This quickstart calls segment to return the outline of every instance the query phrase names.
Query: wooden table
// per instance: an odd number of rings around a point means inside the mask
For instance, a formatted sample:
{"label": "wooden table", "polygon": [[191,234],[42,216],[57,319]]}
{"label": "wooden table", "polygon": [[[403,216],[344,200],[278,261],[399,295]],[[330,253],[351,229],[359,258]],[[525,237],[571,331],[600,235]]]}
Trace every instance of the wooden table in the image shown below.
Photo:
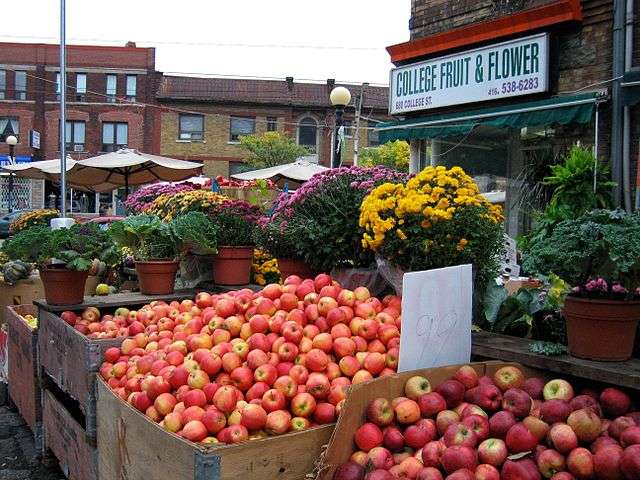
{"label": "wooden table", "polygon": [[485,332],[479,332],[472,335],[472,354],[476,356],[520,363],[526,366],[604,383],[640,390],[640,359],[633,359],[623,362],[601,362],[581,359],[567,355],[553,356],[547,356],[533,353],[527,348],[532,340]]}
{"label": "wooden table", "polygon": [[189,289],[187,290],[177,291],[172,294],[158,295],[144,295],[138,292],[132,293],[119,293],[102,296],[85,296],[83,303],[74,305],[50,305],[43,299],[34,300],[34,303],[37,307],[50,312],[59,312],[67,310],[80,310],[88,307],[105,308],[117,308],[123,305],[144,305],[156,300],[162,300],[166,301],[181,300],[187,298],[193,298],[195,294],[195,290]]}

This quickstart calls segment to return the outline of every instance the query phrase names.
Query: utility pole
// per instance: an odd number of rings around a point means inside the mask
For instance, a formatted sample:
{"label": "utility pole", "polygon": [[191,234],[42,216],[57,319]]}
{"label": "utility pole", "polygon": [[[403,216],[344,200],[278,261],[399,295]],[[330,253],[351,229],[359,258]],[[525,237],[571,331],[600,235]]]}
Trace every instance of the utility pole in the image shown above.
{"label": "utility pole", "polygon": [[364,82],[361,86],[360,94],[358,100],[358,104],[356,108],[355,117],[354,147],[353,165],[358,167],[359,136],[360,132],[360,123],[362,108],[364,100],[365,87],[369,84]]}

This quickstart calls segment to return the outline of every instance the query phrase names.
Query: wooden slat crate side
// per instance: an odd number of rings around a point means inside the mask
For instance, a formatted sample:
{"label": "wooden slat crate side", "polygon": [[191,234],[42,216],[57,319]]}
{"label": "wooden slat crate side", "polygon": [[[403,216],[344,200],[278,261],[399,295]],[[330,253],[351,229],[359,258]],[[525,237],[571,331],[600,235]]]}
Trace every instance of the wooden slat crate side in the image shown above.
{"label": "wooden slat crate side", "polygon": [[50,376],[59,388],[79,402],[80,407],[85,415],[95,415],[95,393],[94,386],[96,373],[99,369],[104,351],[113,346],[119,346],[123,339],[94,340],[89,338],[77,331],[53,313],[39,309],[40,320],[40,327],[38,345],[40,364],[44,372]]}
{"label": "wooden slat crate side", "polygon": [[88,443],[84,429],[76,422],[49,390],[43,390],[43,453],[51,452],[57,459],[61,469],[70,480],[97,480],[97,450]]}
{"label": "wooden slat crate side", "polygon": [[333,429],[332,424],[303,432],[251,441],[237,445],[203,449],[163,430],[117,397],[100,379],[97,383],[98,399],[98,428],[99,480],[120,480],[124,478],[170,478],[174,480],[225,480],[229,479],[256,480],[272,479],[287,480],[303,480],[307,474],[313,471],[323,448],[327,443]]}
{"label": "wooden slat crate side", "polygon": [[5,316],[8,327],[8,365],[9,395],[32,432],[36,432],[37,426],[41,419],[41,404],[39,383],[37,377],[37,329],[33,329],[25,322],[21,316],[28,315],[37,315],[37,310],[33,305],[7,306]]}
{"label": "wooden slat crate side", "polygon": [[[453,376],[458,369],[459,365],[443,367],[406,372],[376,379],[352,386],[349,391],[346,400],[325,454],[323,464],[317,476],[317,480],[331,480],[336,468],[340,465],[348,461],[354,450],[353,441],[353,436],[358,427],[365,422],[365,412],[370,401],[376,398],[381,397],[389,399],[404,395],[404,385],[409,378],[417,374],[425,376],[430,381],[432,388],[436,388],[440,384]],[[525,375],[540,375],[540,371],[524,368],[518,364],[493,361],[472,363],[479,376],[492,375],[501,367],[507,365],[515,365],[523,369]]]}
{"label": "wooden slat crate side", "polygon": [[145,295],[138,293],[121,293],[102,296],[85,296],[83,303],[75,305],[48,305],[44,299],[34,300],[34,303],[41,309],[51,312],[61,312],[67,310],[79,311],[89,307],[94,307],[101,309],[117,308],[121,306],[127,306],[144,305],[154,301],[164,300],[168,302],[173,300],[192,299],[195,295],[196,290],[191,289],[174,292],[168,295]]}

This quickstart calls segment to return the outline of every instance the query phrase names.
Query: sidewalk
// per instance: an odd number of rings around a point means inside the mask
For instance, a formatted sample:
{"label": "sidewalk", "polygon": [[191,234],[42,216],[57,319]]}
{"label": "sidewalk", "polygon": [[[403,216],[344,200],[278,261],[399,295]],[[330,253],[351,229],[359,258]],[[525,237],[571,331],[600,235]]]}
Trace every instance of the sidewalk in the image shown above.
{"label": "sidewalk", "polygon": [[37,454],[31,432],[17,412],[10,409],[6,406],[0,406],[0,480],[63,480],[65,476],[57,469],[49,469],[44,467],[36,457]]}

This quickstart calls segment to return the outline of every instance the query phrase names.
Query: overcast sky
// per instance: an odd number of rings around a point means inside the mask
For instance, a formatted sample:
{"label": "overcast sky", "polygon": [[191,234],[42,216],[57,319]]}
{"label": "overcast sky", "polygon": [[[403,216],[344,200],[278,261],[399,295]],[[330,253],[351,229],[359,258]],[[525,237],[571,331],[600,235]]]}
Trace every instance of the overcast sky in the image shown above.
{"label": "overcast sky", "polygon": [[[319,79],[334,78],[345,81],[380,83],[388,83],[388,73],[391,66],[385,46],[408,40],[408,22],[410,14],[410,0],[183,0],[176,1],[157,0],[67,0],[67,43],[122,45],[129,40],[137,42],[137,46],[156,46],[156,68],[165,72],[179,72],[278,77],[292,76],[298,79]],[[14,4],[16,14],[3,18],[0,41],[57,43],[59,32],[59,0],[22,0]]]}

